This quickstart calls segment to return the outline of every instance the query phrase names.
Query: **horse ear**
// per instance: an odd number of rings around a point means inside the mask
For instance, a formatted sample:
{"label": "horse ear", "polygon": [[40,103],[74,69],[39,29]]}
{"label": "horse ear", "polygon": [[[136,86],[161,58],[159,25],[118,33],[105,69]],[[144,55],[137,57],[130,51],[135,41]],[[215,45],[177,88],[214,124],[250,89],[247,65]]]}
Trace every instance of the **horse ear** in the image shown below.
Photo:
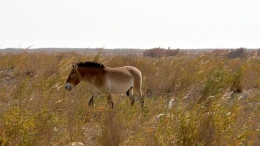
{"label": "horse ear", "polygon": [[73,69],[77,69],[78,67],[79,66],[75,63],[72,63],[72,67]]}

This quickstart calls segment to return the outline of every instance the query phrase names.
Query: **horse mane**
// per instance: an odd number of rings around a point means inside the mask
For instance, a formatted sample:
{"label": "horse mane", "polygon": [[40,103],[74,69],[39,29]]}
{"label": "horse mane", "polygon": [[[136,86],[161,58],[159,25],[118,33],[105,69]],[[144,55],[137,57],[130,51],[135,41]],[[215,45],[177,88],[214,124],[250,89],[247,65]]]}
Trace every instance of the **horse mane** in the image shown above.
{"label": "horse mane", "polygon": [[89,61],[85,61],[87,62],[83,62],[77,63],[78,67],[87,67],[100,68],[104,68],[105,66],[103,64],[95,62]]}

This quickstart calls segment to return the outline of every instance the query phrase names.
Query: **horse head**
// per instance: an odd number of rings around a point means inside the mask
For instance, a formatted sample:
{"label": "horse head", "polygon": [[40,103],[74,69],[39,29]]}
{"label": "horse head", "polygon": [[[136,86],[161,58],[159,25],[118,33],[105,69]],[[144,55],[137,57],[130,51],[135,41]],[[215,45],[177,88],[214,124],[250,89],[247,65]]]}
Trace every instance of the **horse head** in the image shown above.
{"label": "horse head", "polygon": [[70,91],[73,87],[77,86],[80,82],[82,77],[81,76],[78,70],[78,65],[74,63],[72,65],[72,69],[70,73],[66,82],[65,88]]}

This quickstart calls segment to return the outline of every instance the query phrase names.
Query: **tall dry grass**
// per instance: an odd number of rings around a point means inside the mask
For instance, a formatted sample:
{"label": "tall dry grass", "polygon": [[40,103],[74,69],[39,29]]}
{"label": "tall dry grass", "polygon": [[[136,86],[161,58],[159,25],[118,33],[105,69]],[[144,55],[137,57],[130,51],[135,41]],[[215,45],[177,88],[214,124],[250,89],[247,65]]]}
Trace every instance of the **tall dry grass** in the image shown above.
{"label": "tall dry grass", "polygon": [[[231,59],[223,55],[218,55],[214,53],[186,54],[169,57],[152,58],[140,56],[134,54],[122,55],[106,55],[101,51],[97,54],[80,54],[76,52],[58,53],[47,53],[43,52],[31,53],[25,51],[18,54],[11,53],[7,54],[0,54],[0,132],[0,145],[66,145],[72,142],[81,142],[87,145],[212,145],[260,145],[260,139],[260,100],[259,96],[260,76],[260,62],[258,58],[247,57]],[[141,70],[143,77],[143,84],[142,88],[145,98],[145,107],[141,108],[138,101],[131,108],[130,101],[125,96],[113,95],[115,106],[113,110],[108,106],[104,94],[95,100],[93,108],[86,105],[92,92],[86,84],[81,83],[71,92],[66,91],[64,87],[65,82],[71,68],[71,62],[91,60],[101,62],[107,66],[116,67],[126,65],[135,66]],[[167,106],[170,99],[174,99],[173,106],[170,110]]]}

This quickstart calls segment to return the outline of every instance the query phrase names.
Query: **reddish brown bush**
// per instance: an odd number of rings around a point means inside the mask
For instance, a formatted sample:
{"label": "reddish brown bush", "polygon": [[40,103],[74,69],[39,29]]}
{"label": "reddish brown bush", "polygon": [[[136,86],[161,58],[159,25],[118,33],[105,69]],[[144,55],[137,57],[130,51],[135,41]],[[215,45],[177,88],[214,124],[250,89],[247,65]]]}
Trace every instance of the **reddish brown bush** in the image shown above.
{"label": "reddish brown bush", "polygon": [[179,53],[180,49],[176,49],[172,50],[170,49],[156,48],[152,48],[154,49],[145,50],[143,53],[144,56],[153,57],[164,57],[175,56]]}
{"label": "reddish brown bush", "polygon": [[232,48],[231,53],[230,51],[227,55],[228,58],[240,58],[248,56],[247,55],[246,48],[237,48],[239,49],[235,49],[233,50]]}

